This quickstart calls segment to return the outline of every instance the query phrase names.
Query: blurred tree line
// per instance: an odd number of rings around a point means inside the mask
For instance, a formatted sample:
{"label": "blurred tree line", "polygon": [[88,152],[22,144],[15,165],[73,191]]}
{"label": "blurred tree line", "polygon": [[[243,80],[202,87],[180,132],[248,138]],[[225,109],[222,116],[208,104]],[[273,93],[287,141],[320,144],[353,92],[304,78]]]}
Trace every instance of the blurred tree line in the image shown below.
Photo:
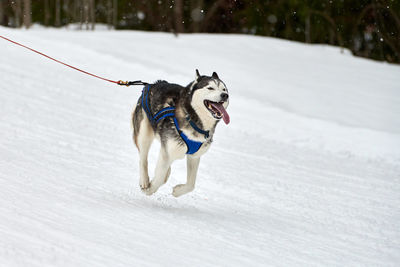
{"label": "blurred tree line", "polygon": [[73,23],[80,29],[95,29],[95,23],[105,23],[111,28],[174,32],[175,34],[187,32],[242,33],[275,37],[309,43],[325,43],[348,48],[356,55],[391,62],[400,63],[400,0],[218,0],[63,0],[0,0],[0,24],[12,27],[30,27],[34,22],[47,26],[61,27]]}

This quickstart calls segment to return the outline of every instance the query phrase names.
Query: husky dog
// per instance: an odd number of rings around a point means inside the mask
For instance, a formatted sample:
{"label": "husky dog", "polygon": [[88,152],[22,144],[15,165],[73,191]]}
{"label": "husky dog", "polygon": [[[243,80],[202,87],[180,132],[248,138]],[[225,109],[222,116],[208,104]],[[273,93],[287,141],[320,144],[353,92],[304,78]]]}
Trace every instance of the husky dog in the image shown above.
{"label": "husky dog", "polygon": [[[173,188],[173,196],[178,197],[189,192],[194,189],[200,158],[210,148],[217,123],[222,119],[227,124],[231,121],[226,110],[229,103],[229,95],[225,84],[219,78],[215,72],[210,76],[202,76],[196,69],[196,79],[185,87],[179,85],[161,81],[145,86],[134,111],[132,117],[134,131],[133,138],[140,155],[140,186],[142,191],[148,195],[155,193],[161,185],[167,182],[171,169],[172,162],[187,156],[187,184],[179,184]],[[150,183],[148,172],[148,152],[155,137],[161,141],[161,147],[154,177]]]}

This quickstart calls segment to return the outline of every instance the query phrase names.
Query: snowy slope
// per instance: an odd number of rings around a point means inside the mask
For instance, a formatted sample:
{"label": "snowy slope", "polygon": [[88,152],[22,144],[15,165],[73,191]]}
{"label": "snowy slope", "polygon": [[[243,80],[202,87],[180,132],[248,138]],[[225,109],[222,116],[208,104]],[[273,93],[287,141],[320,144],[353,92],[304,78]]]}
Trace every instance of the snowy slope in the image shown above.
{"label": "snowy slope", "polygon": [[[59,59],[112,79],[153,81],[163,79],[186,85],[193,79],[195,67],[205,74],[217,71],[230,90],[230,125],[219,124],[212,148],[202,159],[195,191],[178,199],[170,195],[172,186],[185,180],[185,161],[178,161],[173,165],[171,179],[154,195],[149,198],[140,192],[138,184],[138,155],[131,141],[130,115],[141,89],[116,86],[73,71],[0,39],[0,266],[398,266],[400,259],[400,79],[400,67],[353,57],[335,47],[307,45],[269,38],[234,35],[184,35],[177,38],[169,34],[126,31],[107,31],[85,32],[44,29],[26,31],[0,28],[0,34],[46,52]],[[155,144],[150,154],[150,169],[152,174],[159,144]]]}

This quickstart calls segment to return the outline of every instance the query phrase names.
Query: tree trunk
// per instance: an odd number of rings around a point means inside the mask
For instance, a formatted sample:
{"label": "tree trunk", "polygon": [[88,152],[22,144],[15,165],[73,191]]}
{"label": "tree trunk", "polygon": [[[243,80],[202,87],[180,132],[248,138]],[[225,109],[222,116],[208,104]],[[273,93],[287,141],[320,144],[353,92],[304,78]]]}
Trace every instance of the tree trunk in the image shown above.
{"label": "tree trunk", "polygon": [[[331,27],[329,27],[329,43],[332,45],[336,44],[335,43],[335,31],[338,29],[334,29]],[[334,17],[332,15],[332,5],[330,5],[328,4],[326,8],[326,11],[325,11],[328,17],[329,16],[330,18]]]}
{"label": "tree trunk", "polygon": [[49,0],[45,0],[44,3],[44,22],[45,26],[49,26],[50,15],[50,11]]}
{"label": "tree trunk", "polygon": [[329,31],[329,43],[332,45],[336,44],[335,43],[335,39],[334,41],[335,33],[334,31],[330,26]]}
{"label": "tree trunk", "polygon": [[83,5],[82,1],[84,0],[75,0],[75,5],[76,11],[77,21],[79,21],[79,30],[82,30],[83,26]]}
{"label": "tree trunk", "polygon": [[14,14],[14,26],[18,28],[21,26],[21,13],[22,15],[21,6],[21,0],[14,0],[11,4]]}
{"label": "tree trunk", "polygon": [[[155,30],[156,28],[157,22],[155,13],[154,9],[151,3],[148,1],[144,2],[140,1],[138,2],[142,4],[140,4],[139,9],[143,11],[145,14],[145,20],[150,26],[152,30]],[[172,23],[174,24],[174,22]],[[176,26],[172,26],[174,27]]]}
{"label": "tree trunk", "polygon": [[77,23],[79,23],[79,29],[82,30],[82,6],[81,0],[76,0],[74,1],[73,14],[74,22]]}
{"label": "tree trunk", "polygon": [[206,32],[212,18],[215,15],[219,8],[226,7],[228,4],[229,6],[229,0],[217,0],[219,1],[214,1],[213,5],[207,10],[205,16],[203,20],[202,27],[202,31],[205,32]]}
{"label": "tree trunk", "polygon": [[307,12],[307,14],[305,20],[305,42],[307,43],[311,43],[311,29],[310,16],[310,12]]}
{"label": "tree trunk", "polygon": [[113,0],[113,10],[112,8],[113,14],[113,21],[114,27],[116,30],[118,23],[118,2],[117,0]]}
{"label": "tree trunk", "polygon": [[184,32],[183,15],[183,0],[175,0],[174,9],[175,28],[175,32],[178,33],[182,33]]}
{"label": "tree trunk", "polygon": [[[383,10],[379,10],[380,6],[376,6],[375,9],[375,14],[377,14],[377,17],[378,29],[376,32],[382,41],[382,42],[379,42],[381,48],[381,52],[383,55],[383,42],[388,45],[392,50],[395,54],[396,57],[400,57],[400,46],[396,39],[392,40],[394,39],[388,34],[389,30],[385,28],[385,18],[382,14],[381,11]],[[386,56],[382,56],[383,59]],[[386,9],[382,8],[380,8],[384,10]]]}
{"label": "tree trunk", "polygon": [[64,3],[62,9],[64,14],[65,20],[66,25],[68,26],[71,21],[71,9],[70,5],[69,0],[65,0],[63,1]]}
{"label": "tree trunk", "polygon": [[23,12],[24,14],[23,19],[24,25],[27,29],[30,28],[31,24],[32,24],[31,9],[31,0],[24,0]]}
{"label": "tree trunk", "polygon": [[61,5],[60,1],[62,0],[56,0],[55,3],[55,25],[56,27],[60,27],[61,25]]}
{"label": "tree trunk", "polygon": [[84,0],[83,3],[83,20],[85,24],[86,28],[87,31],[89,28],[89,0]]}
{"label": "tree trunk", "polygon": [[171,5],[171,1],[164,1],[164,4],[162,8],[163,9],[164,21],[164,27],[165,31],[169,32],[173,32],[173,19],[172,12],[170,7]]}
{"label": "tree trunk", "polygon": [[95,0],[90,0],[90,16],[91,26],[91,30],[94,30],[95,28],[95,21],[96,23],[95,14],[96,7],[95,4]]}
{"label": "tree trunk", "polygon": [[107,0],[107,4],[106,6],[107,12],[106,10],[107,14],[107,21],[108,29],[111,29],[112,27],[112,14],[113,16],[112,7],[112,0]]}
{"label": "tree trunk", "polygon": [[342,38],[340,32],[337,31],[337,27],[335,22],[332,17],[331,17],[327,14],[323,12],[315,10],[311,10],[309,13],[311,17],[311,14],[315,14],[320,16],[326,20],[330,25],[333,31],[334,29],[336,32],[335,34],[338,42],[342,49],[344,47],[344,43]]}
{"label": "tree trunk", "polygon": [[290,40],[292,35],[293,35],[293,31],[291,23],[291,19],[289,13],[286,13],[285,18],[285,22],[284,35],[285,39],[286,39]]}
{"label": "tree trunk", "polygon": [[[201,29],[201,24],[204,18],[204,0],[199,0],[195,1],[195,4],[192,10],[192,16],[193,21],[192,26],[192,31],[195,32],[199,32]],[[196,17],[193,18],[193,15],[194,16]]]}
{"label": "tree trunk", "polygon": [[4,12],[3,1],[0,1],[0,25],[4,25]]}

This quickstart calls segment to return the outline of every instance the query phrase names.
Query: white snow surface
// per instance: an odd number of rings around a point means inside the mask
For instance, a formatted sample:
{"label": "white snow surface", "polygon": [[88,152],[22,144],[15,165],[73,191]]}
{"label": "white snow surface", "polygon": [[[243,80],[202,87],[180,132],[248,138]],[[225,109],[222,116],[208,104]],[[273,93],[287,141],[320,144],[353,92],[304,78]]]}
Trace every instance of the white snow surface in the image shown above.
{"label": "white snow surface", "polygon": [[[230,91],[230,125],[219,123],[211,150],[202,157],[195,191],[179,198],[171,196],[172,186],[186,181],[185,160],[174,162],[170,181],[151,197],[145,196],[138,187],[138,153],[132,142],[131,113],[141,92],[141,87],[121,87],[82,74],[0,39],[0,266],[302,266],[399,266],[400,258],[400,66],[353,57],[348,51],[326,45],[307,45],[278,39],[238,35],[193,34],[176,37],[172,34],[129,31],[98,31],[90,32],[36,28],[32,30],[14,30],[1,27],[0,34],[91,72],[113,79],[154,81],[160,79],[185,85],[194,78],[196,68],[209,75],[216,70]],[[159,146],[156,142],[152,148],[149,159],[152,176]]]}

